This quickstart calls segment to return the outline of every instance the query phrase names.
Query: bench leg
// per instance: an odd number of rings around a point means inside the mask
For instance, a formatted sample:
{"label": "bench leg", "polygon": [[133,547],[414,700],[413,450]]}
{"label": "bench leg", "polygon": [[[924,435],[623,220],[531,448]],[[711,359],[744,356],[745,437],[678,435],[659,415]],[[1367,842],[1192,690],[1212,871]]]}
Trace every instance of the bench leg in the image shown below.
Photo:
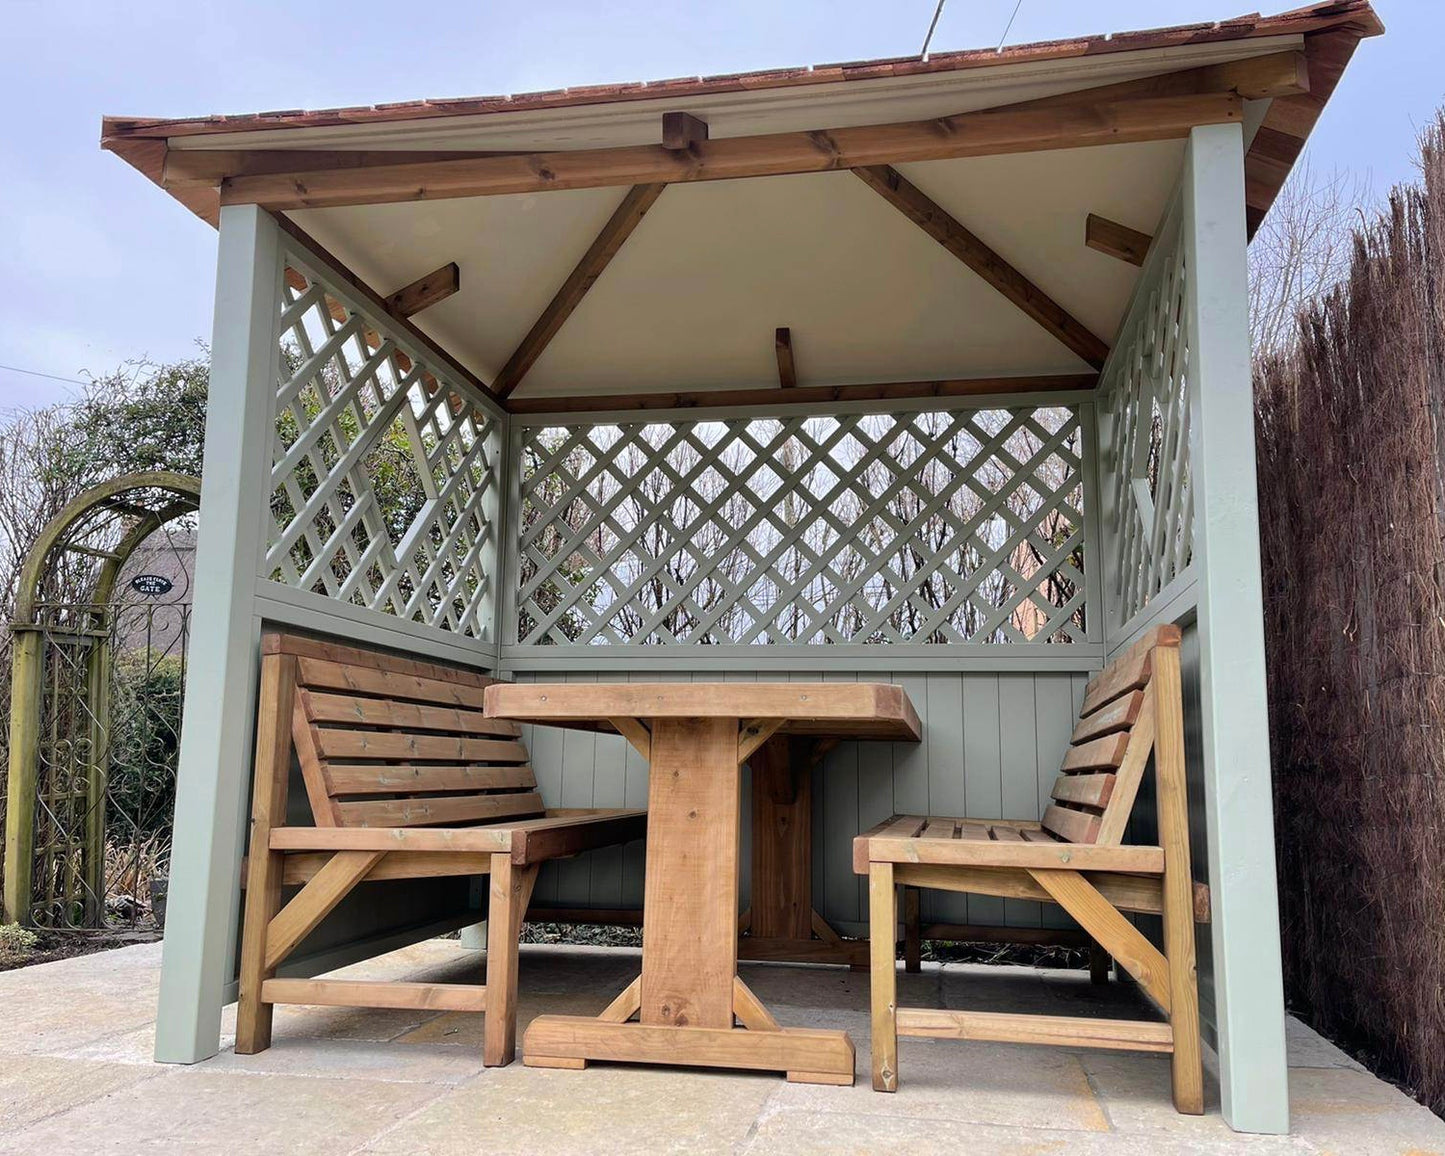
{"label": "bench leg", "polygon": [[290,655],[267,655],[262,658],[258,708],[260,724],[255,757],[249,856],[239,974],[239,997],[235,1051],[239,1054],[254,1054],[270,1047],[274,1005],[261,1002],[261,985],[275,970],[266,966],[266,945],[268,926],[280,907],[283,855],[268,848],[272,828],[285,822],[291,749],[291,717],[295,698],[296,658]]}
{"label": "bench leg", "polygon": [[905,971],[909,973],[921,973],[921,890],[916,887],[903,886],[904,949]]}
{"label": "bench leg", "polygon": [[1089,947],[1089,966],[1091,981],[1094,985],[1104,985],[1108,983],[1110,967],[1112,962],[1111,956],[1098,942],[1091,940]]}
{"label": "bench leg", "polygon": [[897,905],[893,864],[888,862],[869,864],[869,913],[871,988],[871,1060],[873,1089],[893,1093],[897,1088],[896,936],[897,930]]}
{"label": "bench leg", "polygon": [[253,850],[250,856],[249,877],[246,892],[239,974],[239,997],[237,1014],[235,1052],[245,1055],[254,1054],[269,1048],[271,1041],[274,1005],[261,1001],[261,985],[275,970],[265,966],[266,941],[268,925],[279,909],[281,890],[281,855],[263,850]]}
{"label": "bench leg", "polygon": [[1159,838],[1165,857],[1162,891],[1163,938],[1171,1000],[1170,1023],[1173,1034],[1172,1085],[1175,1110],[1187,1114],[1202,1114],[1204,1109],[1194,930],[1193,893],[1186,795],[1186,770],[1178,648],[1161,647],[1155,651],[1155,685],[1156,733],[1155,746],[1156,798]]}
{"label": "bench leg", "polygon": [[484,1066],[504,1066],[513,1060],[515,1052],[519,940],[521,927],[537,876],[538,866],[516,867],[508,853],[492,854],[487,937],[486,980],[486,1003],[483,1058]]}

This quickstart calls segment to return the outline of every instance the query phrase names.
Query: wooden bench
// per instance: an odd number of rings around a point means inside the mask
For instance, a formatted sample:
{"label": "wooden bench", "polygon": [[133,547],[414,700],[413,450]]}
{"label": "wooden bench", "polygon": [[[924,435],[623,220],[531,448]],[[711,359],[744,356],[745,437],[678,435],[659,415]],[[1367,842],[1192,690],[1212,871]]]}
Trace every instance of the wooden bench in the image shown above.
{"label": "wooden bench", "polygon": [[[871,950],[873,1088],[882,1091],[897,1090],[897,1035],[1039,1043],[1171,1053],[1174,1104],[1179,1112],[1197,1114],[1203,1111],[1194,933],[1197,898],[1190,870],[1177,626],[1158,627],[1089,683],[1069,749],[1041,822],[896,815],[854,841],[854,870],[869,877]],[[1054,902],[1069,914],[1130,973],[1163,1013],[1164,1022],[1029,1015],[896,1007],[896,889],[899,885]],[[1124,844],[1123,836],[1152,753],[1156,779],[1158,846]],[[1164,918],[1162,953],[1123,915],[1125,911],[1158,913]]]}
{"label": "wooden bench", "polygon": [[[506,1065],[514,1056],[519,933],[541,861],[643,837],[645,811],[545,809],[516,724],[483,716],[484,689],[495,680],[478,673],[307,637],[269,632],[263,636],[252,817],[241,962],[236,1052],[249,1055],[269,1047],[275,1003],[485,1011],[483,1064]],[[490,874],[486,986],[275,978],[275,970],[340,901],[363,881]],[[315,826],[285,825],[292,749],[298,758]],[[282,907],[282,886],[300,885],[300,890]]]}

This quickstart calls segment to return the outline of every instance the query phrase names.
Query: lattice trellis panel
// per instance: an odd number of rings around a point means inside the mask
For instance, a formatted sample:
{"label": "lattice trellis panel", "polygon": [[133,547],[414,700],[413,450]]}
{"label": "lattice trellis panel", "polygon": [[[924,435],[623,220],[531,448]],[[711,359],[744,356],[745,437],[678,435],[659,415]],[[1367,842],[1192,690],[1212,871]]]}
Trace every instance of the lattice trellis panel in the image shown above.
{"label": "lattice trellis panel", "polygon": [[1101,388],[1101,468],[1104,505],[1103,530],[1108,553],[1106,604],[1114,626],[1127,622],[1189,565],[1192,558],[1193,516],[1189,453],[1189,379],[1191,339],[1186,309],[1187,269],[1183,244],[1177,239],[1155,268],[1155,285],[1139,287],[1143,303],[1117,345],[1121,355],[1112,360]]}
{"label": "lattice trellis panel", "polygon": [[288,257],[281,297],[281,371],[276,397],[276,438],[271,479],[271,525],[265,565],[271,580],[407,620],[489,641],[492,635],[500,493],[501,433],[497,419],[449,380],[445,367],[422,362],[402,351],[384,324],[354,308],[299,257]]}
{"label": "lattice trellis panel", "polygon": [[1081,425],[1077,411],[1066,406],[1010,408],[525,427],[514,440],[521,492],[516,642],[522,646],[900,644],[1079,642],[1086,638]]}

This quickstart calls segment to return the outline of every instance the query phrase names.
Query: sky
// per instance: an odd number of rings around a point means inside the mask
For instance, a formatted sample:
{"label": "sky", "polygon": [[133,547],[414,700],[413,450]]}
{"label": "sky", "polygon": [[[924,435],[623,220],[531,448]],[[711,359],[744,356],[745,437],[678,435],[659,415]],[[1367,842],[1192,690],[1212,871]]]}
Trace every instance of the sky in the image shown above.
{"label": "sky", "polygon": [[[913,54],[920,48],[937,0],[559,0],[314,4],[262,0],[131,0],[0,0],[9,48],[0,88],[0,368],[0,411],[49,404],[76,395],[87,374],[102,375],[130,359],[170,360],[191,355],[210,332],[216,233],[128,166],[98,147],[101,115],[179,116],[380,103],[430,97],[471,96]],[[1437,46],[1445,40],[1445,5],[1435,0],[1375,0],[1388,34],[1362,44],[1308,146],[1315,169],[1360,174],[1380,196],[1396,182],[1414,178],[1414,138],[1445,97]],[[1237,15],[1246,0],[1016,0],[1004,0],[947,0],[930,50],[975,48],[1022,42],[1219,19]],[[1259,0],[1272,13],[1305,0]]]}

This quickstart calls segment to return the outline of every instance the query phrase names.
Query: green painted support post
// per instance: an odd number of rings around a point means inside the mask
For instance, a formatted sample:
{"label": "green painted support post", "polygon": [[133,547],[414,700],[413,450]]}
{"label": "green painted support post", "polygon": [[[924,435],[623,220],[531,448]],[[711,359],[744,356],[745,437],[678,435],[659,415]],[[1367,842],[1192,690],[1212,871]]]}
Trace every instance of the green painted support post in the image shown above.
{"label": "green painted support post", "polygon": [[260,627],[254,595],[265,549],[268,481],[275,436],[273,411],[279,359],[277,323],[284,256],[276,220],[255,206],[226,206],[221,209],[215,319],[200,520],[193,585],[195,594],[179,762],[167,925],[163,954],[155,1053],[158,1062],[193,1063],[219,1052],[222,1005],[227,984],[233,976],[240,903],[240,868],[247,826]]}
{"label": "green painted support post", "polygon": [[1239,124],[1194,128],[1188,141],[1183,182],[1188,323],[1195,342],[1189,351],[1191,466],[1196,518],[1194,540],[1199,577],[1198,622],[1207,855],[1213,896],[1212,943],[1222,1111],[1227,1122],[1238,1131],[1283,1134],[1290,1128],[1264,649],[1246,255],[1244,148]]}

